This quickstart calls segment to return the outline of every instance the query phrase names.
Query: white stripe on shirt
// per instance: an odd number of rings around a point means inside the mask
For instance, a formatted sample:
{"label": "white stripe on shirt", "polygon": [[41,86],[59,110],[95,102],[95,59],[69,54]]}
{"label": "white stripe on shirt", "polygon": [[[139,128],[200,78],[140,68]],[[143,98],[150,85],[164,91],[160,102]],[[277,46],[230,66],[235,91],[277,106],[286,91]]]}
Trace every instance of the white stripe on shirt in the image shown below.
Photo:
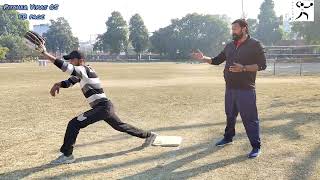
{"label": "white stripe on shirt", "polygon": [[86,99],[89,101],[87,102],[91,103],[98,99],[105,98],[106,98],[106,97],[105,93],[101,93],[103,94],[94,94]]}

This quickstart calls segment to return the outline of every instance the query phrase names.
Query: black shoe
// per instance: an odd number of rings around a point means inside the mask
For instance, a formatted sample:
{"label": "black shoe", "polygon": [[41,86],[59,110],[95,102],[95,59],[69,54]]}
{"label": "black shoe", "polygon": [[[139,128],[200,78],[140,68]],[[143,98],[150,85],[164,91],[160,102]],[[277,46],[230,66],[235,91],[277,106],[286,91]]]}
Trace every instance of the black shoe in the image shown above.
{"label": "black shoe", "polygon": [[233,141],[232,140],[228,140],[224,138],[222,140],[218,141],[215,145],[219,147],[222,147],[229,144],[233,144]]}

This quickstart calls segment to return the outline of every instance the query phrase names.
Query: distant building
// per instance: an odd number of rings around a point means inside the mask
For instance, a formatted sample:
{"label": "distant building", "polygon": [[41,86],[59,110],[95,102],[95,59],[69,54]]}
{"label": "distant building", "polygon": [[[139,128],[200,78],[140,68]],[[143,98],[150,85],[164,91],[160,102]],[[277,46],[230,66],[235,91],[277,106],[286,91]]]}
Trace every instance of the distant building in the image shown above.
{"label": "distant building", "polygon": [[93,45],[94,43],[90,41],[80,41],[79,44],[80,48],[79,46],[79,50],[83,51],[84,52],[89,52],[93,51]]}
{"label": "distant building", "polygon": [[34,25],[33,27],[33,31],[34,31],[42,36],[42,35],[48,31],[49,29],[49,24],[41,24],[37,25]]}
{"label": "distant building", "polygon": [[93,51],[93,47],[96,42],[97,42],[98,34],[90,34],[90,39],[87,41],[82,41],[80,40],[79,45],[79,47],[80,45],[79,50],[86,52],[90,52]]}

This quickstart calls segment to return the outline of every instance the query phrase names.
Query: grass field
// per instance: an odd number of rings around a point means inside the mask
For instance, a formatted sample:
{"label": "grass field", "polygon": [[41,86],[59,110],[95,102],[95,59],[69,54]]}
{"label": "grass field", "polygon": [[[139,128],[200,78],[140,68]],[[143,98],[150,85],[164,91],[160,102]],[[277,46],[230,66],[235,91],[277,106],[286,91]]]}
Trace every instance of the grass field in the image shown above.
{"label": "grass field", "polygon": [[116,179],[227,179],[320,179],[320,76],[282,76],[274,77],[262,72],[257,79],[257,98],[262,131],[262,154],[258,159],[250,160],[245,157],[251,149],[240,118],[237,124],[237,133],[234,145],[223,148],[214,147],[214,143],[221,138],[225,127],[224,100],[224,82],[222,74],[222,67],[216,67],[204,64],[177,64],[173,63],[131,64],[90,63],[100,76],[106,93],[116,106],[116,111],[122,120],[141,128],[151,130],[163,135],[179,135],[183,137],[183,144],[178,148],[151,147],[143,150],[139,150],[142,140],[117,132],[102,121],[83,129],[79,134],[74,153],[78,160],[74,164],[55,166],[47,164],[57,156],[68,121],[78,114],[90,109],[78,86],[68,89],[63,89],[56,98],[49,96],[49,90],[55,82],[66,79],[68,76],[50,64],[48,67],[39,67],[34,63],[27,64],[0,64],[0,135],[0,179]]}

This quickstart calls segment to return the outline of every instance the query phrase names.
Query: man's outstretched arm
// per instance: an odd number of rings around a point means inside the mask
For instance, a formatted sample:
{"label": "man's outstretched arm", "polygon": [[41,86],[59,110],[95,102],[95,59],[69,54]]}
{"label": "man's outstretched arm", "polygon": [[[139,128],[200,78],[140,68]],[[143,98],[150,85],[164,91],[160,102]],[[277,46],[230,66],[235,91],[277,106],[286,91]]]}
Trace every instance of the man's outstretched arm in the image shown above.
{"label": "man's outstretched arm", "polygon": [[213,58],[206,56],[200,51],[199,50],[196,52],[192,53],[192,58],[198,60],[198,61],[214,65],[218,65],[222,63],[226,60],[226,57],[224,51],[220,52],[219,55]]}
{"label": "man's outstretched arm", "polygon": [[80,82],[80,78],[79,78],[75,76],[72,76],[66,80],[60,82],[61,86],[61,88],[67,88],[71,87],[77,83]]}
{"label": "man's outstretched arm", "polygon": [[56,57],[45,51],[41,53],[55,65],[59,68],[64,72],[65,72],[73,76],[75,76],[81,79],[83,74],[86,74],[85,71],[84,67],[80,66],[75,66],[62,60],[56,58]]}
{"label": "man's outstretched arm", "polygon": [[81,81],[80,80],[79,78],[75,76],[72,76],[66,80],[59,82],[54,84],[50,91],[50,94],[53,96],[55,96],[57,92],[58,95],[59,93],[60,88],[67,88],[71,87],[75,84]]}
{"label": "man's outstretched arm", "polygon": [[45,59],[47,59],[51,61],[53,64],[55,62],[56,58],[56,57],[52,55],[45,51],[41,53],[47,58]]}

